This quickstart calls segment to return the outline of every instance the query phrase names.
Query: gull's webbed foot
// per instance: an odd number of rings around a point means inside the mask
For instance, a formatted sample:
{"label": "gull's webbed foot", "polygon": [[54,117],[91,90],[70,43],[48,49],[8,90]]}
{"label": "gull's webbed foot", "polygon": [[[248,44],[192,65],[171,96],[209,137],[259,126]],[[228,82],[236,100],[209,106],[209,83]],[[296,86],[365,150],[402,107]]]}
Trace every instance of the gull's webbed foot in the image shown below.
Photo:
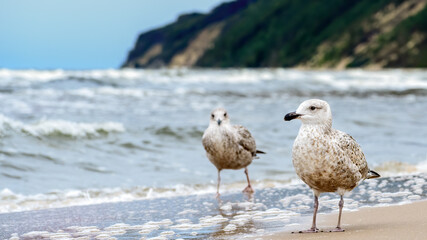
{"label": "gull's webbed foot", "polygon": [[329,231],[332,232],[344,232],[345,230],[340,227],[336,227],[335,229]]}
{"label": "gull's webbed foot", "polygon": [[248,194],[254,193],[254,191],[252,187],[251,186],[247,186],[243,191],[245,193],[250,193]]}
{"label": "gull's webbed foot", "polygon": [[304,230],[296,232],[291,232],[294,233],[318,233],[319,231],[319,229],[317,228],[311,228],[307,230]]}

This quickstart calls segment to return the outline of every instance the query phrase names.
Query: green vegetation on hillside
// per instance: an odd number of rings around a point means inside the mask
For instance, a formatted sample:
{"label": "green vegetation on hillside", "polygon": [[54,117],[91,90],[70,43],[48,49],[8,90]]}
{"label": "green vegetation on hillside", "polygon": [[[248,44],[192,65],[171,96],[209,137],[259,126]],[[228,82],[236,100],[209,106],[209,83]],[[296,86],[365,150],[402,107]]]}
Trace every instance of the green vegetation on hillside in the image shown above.
{"label": "green vegetation on hillside", "polygon": [[[194,38],[199,31],[213,23],[221,21],[237,13],[249,5],[254,0],[241,0],[234,2],[224,3],[217,7],[209,14],[202,14],[198,13],[186,14],[179,17],[177,21],[164,27],[147,32],[140,35],[133,50],[129,54],[127,62],[131,62],[145,54],[146,51],[151,47],[157,43],[161,43],[164,45],[162,53],[150,61],[150,64],[157,61],[167,64],[177,52],[178,53],[188,46],[189,41]],[[143,67],[145,66],[140,66],[136,63],[134,67]]]}
{"label": "green vegetation on hillside", "polygon": [[417,48],[410,48],[400,54],[400,57],[389,63],[388,67],[408,67],[423,68],[427,67],[427,39],[425,34],[427,33],[427,8],[424,9],[414,16],[408,18],[400,23],[394,30],[387,34],[381,36],[380,43],[381,43],[377,49],[373,49],[376,51],[380,51],[381,47],[389,43],[395,42],[398,47],[397,51],[400,51],[400,46],[404,46],[411,45],[413,41],[419,41]]}
{"label": "green vegetation on hillside", "polygon": [[202,30],[214,23],[223,22],[222,32],[196,62],[194,66],[205,67],[292,67],[296,66],[317,67],[362,67],[366,66],[389,67],[427,67],[427,15],[426,0],[330,0],[326,1],[310,0],[237,0],[238,1],[224,3],[208,14],[192,14],[181,16],[176,22],[165,27],[151,31],[140,36],[134,49],[129,55],[128,63],[142,56],[154,43],[161,43],[163,47],[162,52],[149,61],[161,61],[166,67],[175,55],[181,53]]}

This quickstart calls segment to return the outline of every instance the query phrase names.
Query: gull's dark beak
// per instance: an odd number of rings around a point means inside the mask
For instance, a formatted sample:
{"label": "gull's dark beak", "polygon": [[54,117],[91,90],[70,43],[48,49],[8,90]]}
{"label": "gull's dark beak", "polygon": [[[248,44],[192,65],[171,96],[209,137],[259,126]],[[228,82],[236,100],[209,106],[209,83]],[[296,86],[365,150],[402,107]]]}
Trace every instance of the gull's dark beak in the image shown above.
{"label": "gull's dark beak", "polygon": [[218,126],[220,125],[222,121],[219,119],[217,120]]}
{"label": "gull's dark beak", "polygon": [[294,119],[298,118],[303,115],[299,114],[295,113],[297,112],[292,112],[287,114],[286,114],[284,118],[284,121],[290,121]]}

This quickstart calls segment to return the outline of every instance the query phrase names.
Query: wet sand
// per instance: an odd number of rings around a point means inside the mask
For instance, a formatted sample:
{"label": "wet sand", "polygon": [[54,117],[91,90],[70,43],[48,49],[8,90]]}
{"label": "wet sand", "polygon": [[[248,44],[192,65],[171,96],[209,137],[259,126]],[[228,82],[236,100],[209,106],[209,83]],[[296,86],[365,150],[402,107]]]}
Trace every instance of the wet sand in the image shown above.
{"label": "wet sand", "polygon": [[[422,201],[409,204],[396,206],[378,207],[367,207],[355,212],[343,212],[343,227],[346,232],[338,233],[323,232],[308,234],[293,234],[289,231],[278,233],[268,236],[261,237],[261,239],[269,240],[290,239],[344,239],[349,240],[353,239],[357,240],[364,239],[385,239],[389,240],[398,239],[426,239],[427,233],[427,201]],[[318,227],[322,230],[328,231],[332,229],[336,226],[338,213],[334,213],[325,215],[318,215]],[[299,227],[308,228],[311,224],[310,220]]]}

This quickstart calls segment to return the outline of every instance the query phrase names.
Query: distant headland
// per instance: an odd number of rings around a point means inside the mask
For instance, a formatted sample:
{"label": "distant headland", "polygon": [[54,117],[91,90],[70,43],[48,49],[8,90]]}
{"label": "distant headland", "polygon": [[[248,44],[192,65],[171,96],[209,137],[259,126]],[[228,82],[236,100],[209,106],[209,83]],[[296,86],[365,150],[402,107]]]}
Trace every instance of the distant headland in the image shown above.
{"label": "distant headland", "polygon": [[166,26],[143,33],[139,36],[122,67],[134,68],[189,67],[225,68],[234,67],[283,67],[344,69],[356,67],[373,69],[388,68],[427,68],[427,0],[330,0],[326,1],[310,0],[293,1],[289,0],[237,0],[223,3],[207,14],[195,13],[182,15],[174,22]]}

